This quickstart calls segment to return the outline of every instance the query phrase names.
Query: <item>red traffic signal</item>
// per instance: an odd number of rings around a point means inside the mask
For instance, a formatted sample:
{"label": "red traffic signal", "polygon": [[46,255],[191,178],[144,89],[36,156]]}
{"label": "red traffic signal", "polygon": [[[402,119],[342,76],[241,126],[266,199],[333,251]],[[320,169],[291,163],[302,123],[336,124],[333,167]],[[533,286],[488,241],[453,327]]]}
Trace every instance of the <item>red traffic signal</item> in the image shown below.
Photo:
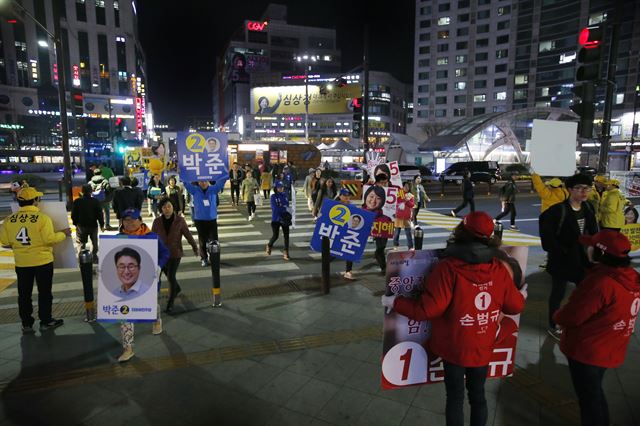
{"label": "red traffic signal", "polygon": [[355,113],[362,112],[363,102],[363,98],[361,97],[359,98],[355,98],[352,100],[353,112]]}
{"label": "red traffic signal", "polygon": [[116,118],[115,123],[116,127],[117,126],[121,125],[123,120],[121,119],[123,118]]}
{"label": "red traffic signal", "polygon": [[588,49],[599,47],[602,43],[603,35],[602,27],[598,26],[594,26],[583,28],[580,32],[578,39],[580,45],[585,48]]}

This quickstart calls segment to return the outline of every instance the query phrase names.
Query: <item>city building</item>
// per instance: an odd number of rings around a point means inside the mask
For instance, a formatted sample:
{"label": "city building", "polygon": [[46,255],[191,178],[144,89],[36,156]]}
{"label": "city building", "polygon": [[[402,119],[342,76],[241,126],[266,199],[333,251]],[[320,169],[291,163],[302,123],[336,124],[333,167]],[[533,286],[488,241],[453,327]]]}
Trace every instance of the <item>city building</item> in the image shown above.
{"label": "city building", "polygon": [[[146,136],[147,123],[152,130],[151,106],[147,102],[144,54],[138,40],[136,1],[110,0],[27,0],[18,2],[53,34],[54,7],[58,7],[64,51],[63,61],[67,95],[72,162],[79,164],[109,160],[114,149],[125,140],[131,140],[131,144],[140,143]],[[58,70],[53,42],[43,30],[14,6],[15,13],[4,13],[6,18],[0,25],[1,42],[0,55],[0,139],[3,143],[0,149],[0,162],[32,163],[41,169],[57,169],[62,162],[61,136],[59,130]]]}

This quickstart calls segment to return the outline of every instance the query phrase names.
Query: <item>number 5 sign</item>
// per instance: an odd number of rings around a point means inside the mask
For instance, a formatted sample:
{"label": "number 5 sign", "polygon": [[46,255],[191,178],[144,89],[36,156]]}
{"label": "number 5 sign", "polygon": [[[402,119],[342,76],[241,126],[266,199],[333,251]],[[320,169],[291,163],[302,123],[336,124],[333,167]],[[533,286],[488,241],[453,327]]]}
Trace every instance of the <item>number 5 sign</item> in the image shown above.
{"label": "number 5 sign", "polygon": [[391,174],[390,178],[390,182],[392,186],[402,187],[402,180],[399,168],[398,163],[397,161],[387,163]]}

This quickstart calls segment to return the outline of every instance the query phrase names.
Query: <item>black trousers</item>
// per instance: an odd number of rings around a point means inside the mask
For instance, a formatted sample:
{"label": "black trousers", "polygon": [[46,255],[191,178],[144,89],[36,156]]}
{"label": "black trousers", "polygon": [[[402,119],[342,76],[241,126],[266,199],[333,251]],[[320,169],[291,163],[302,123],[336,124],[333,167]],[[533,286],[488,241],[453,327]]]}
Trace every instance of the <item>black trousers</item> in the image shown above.
{"label": "black trousers", "polygon": [[17,275],[18,297],[19,313],[21,320],[23,326],[33,326],[34,320],[32,316],[33,311],[32,300],[32,296],[34,280],[36,281],[38,290],[38,315],[41,323],[47,323],[51,321],[52,317],[52,290],[53,262],[44,265],[28,267],[14,267]]}
{"label": "black trousers", "polygon": [[376,247],[375,254],[375,258],[382,271],[386,271],[386,262],[385,249],[387,244],[388,238],[375,237],[374,239]]}
{"label": "black trousers", "polygon": [[465,367],[449,363],[445,361],[444,363],[446,396],[446,426],[464,426],[464,419],[463,408],[464,402],[465,376],[466,374],[466,386],[471,410],[470,417],[470,426],[482,426],[486,425],[488,417],[488,412],[484,389],[488,367]]}
{"label": "black trousers", "polygon": [[268,243],[268,247],[273,247],[274,243],[279,237],[279,232],[280,226],[283,230],[284,242],[284,250],[289,250],[289,226],[285,226],[278,222],[271,222],[272,236]]}
{"label": "black trousers", "polygon": [[199,247],[200,255],[202,260],[208,260],[208,254],[206,248],[206,244],[208,240],[218,240],[218,233],[217,220],[215,219],[213,220],[194,220],[194,224],[196,228],[198,236]]}
{"label": "black trousers", "polygon": [[254,201],[251,201],[247,202],[247,207],[248,215],[251,216],[256,210],[256,206]]}
{"label": "black trousers", "polygon": [[604,392],[602,388],[602,383],[606,368],[581,363],[570,358],[568,358],[570,372],[573,385],[579,402],[582,426],[609,426],[609,415],[608,406]]}
{"label": "black trousers", "polygon": [[457,207],[452,211],[457,214],[458,212],[462,210],[469,204],[470,212],[474,212],[475,210],[475,203],[473,198],[463,198],[463,202]]}
{"label": "black trousers", "polygon": [[169,282],[169,300],[173,300],[175,297],[177,289],[180,287],[177,281],[176,276],[177,271],[181,262],[181,258],[170,258],[165,266],[164,271],[167,278]]}
{"label": "black trousers", "polygon": [[230,186],[232,201],[233,203],[238,204],[240,199],[240,184],[238,183],[231,183]]}
{"label": "black trousers", "polygon": [[560,307],[561,303],[564,298],[566,291],[568,281],[554,276],[552,276],[552,286],[551,291],[548,302],[548,316],[549,328],[554,329],[556,325],[553,319],[553,316]]}
{"label": "black trousers", "polygon": [[92,253],[94,257],[97,255],[98,249],[98,227],[93,227],[77,226],[76,230],[78,239],[83,249],[87,243],[89,238],[91,239],[92,249]]}
{"label": "black trousers", "polygon": [[420,210],[420,206],[415,206],[412,212],[412,217],[411,221],[415,223],[417,223],[417,218]]}
{"label": "black trousers", "polygon": [[270,196],[270,190],[266,189],[264,190],[263,191],[263,195],[266,203],[267,201],[268,203]]}
{"label": "black trousers", "polygon": [[501,219],[510,213],[510,224],[514,226],[515,226],[516,212],[516,208],[514,203],[511,203],[507,202],[504,204],[504,208],[500,214],[495,217],[496,222],[497,221]]}

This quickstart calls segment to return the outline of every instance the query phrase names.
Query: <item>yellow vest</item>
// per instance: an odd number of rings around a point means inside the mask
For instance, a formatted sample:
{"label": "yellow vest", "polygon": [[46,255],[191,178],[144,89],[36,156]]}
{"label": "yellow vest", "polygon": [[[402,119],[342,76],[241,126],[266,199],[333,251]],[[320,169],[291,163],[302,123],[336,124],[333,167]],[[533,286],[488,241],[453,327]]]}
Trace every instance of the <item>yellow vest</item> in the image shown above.
{"label": "yellow vest", "polygon": [[9,246],[14,250],[15,263],[16,267],[27,267],[40,266],[53,262],[53,253],[52,246],[64,240],[67,236],[62,232],[55,232],[50,217],[40,212],[39,208],[34,206],[23,206],[17,212],[7,217],[0,229],[0,243],[4,246]]}

